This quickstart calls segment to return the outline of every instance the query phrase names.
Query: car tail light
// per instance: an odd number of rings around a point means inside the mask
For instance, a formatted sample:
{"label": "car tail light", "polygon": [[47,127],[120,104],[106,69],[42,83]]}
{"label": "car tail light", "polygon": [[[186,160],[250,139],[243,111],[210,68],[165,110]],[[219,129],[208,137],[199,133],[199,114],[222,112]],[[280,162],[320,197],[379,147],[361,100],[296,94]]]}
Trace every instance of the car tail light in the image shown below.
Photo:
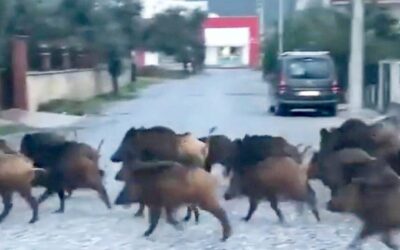
{"label": "car tail light", "polygon": [[287,85],[285,80],[283,76],[280,77],[279,86],[278,85],[279,89],[279,93],[281,94],[285,93],[287,89]]}
{"label": "car tail light", "polygon": [[332,84],[331,91],[336,94],[338,94],[340,89],[338,84],[337,80],[334,80]]}

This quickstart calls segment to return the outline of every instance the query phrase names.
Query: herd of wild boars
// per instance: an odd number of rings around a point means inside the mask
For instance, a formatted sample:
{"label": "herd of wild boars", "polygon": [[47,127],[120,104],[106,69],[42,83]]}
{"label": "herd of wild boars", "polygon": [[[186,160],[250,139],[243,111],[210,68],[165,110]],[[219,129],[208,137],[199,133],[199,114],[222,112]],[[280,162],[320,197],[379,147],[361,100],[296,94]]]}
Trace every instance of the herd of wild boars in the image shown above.
{"label": "herd of wild boars", "polygon": [[[291,145],[283,136],[255,135],[233,140],[224,135],[214,135],[214,127],[207,136],[199,139],[190,133],[179,134],[167,127],[133,128],[128,130],[110,160],[121,164],[115,179],[125,184],[115,200],[115,205],[141,204],[135,216],[142,216],[147,207],[149,214],[149,227],[145,233],[146,237],[154,232],[163,211],[167,222],[177,228],[181,227],[180,219],[176,219],[176,211],[184,205],[187,209],[186,221],[194,215],[199,223],[199,209],[209,212],[220,222],[222,229],[222,239],[226,240],[231,236],[232,230],[228,214],[221,204],[217,194],[218,182],[211,172],[213,166],[218,163],[225,167],[224,175],[231,180],[222,198],[229,200],[239,197],[248,197],[249,208],[243,219],[249,221],[261,201],[268,201],[280,221],[284,223],[284,212],[279,207],[279,201],[293,201],[301,208],[306,204],[317,221],[321,220],[317,204],[317,196],[309,181],[315,179],[320,180],[331,192],[331,198],[326,207],[328,211],[355,214],[363,223],[363,227],[350,246],[359,248],[363,239],[374,234],[381,234],[383,243],[392,249],[398,249],[392,238],[393,231],[400,226],[400,140],[397,129],[382,123],[369,124],[357,119],[348,119],[339,128],[321,129],[319,151],[303,145]],[[102,140],[97,148],[81,142],[72,141],[54,133],[34,133],[23,136],[19,152],[10,148],[5,141],[0,140],[0,194],[3,199],[4,208],[0,216],[0,223],[7,216],[12,208],[12,193],[19,193],[32,209],[31,223],[37,222],[39,205],[52,195],[57,194],[61,203],[56,212],[64,213],[66,200],[75,190],[84,188],[94,190],[108,209],[112,207],[103,182],[105,171],[100,168],[99,163]],[[44,187],[45,191],[37,200],[30,192],[34,186]]]}

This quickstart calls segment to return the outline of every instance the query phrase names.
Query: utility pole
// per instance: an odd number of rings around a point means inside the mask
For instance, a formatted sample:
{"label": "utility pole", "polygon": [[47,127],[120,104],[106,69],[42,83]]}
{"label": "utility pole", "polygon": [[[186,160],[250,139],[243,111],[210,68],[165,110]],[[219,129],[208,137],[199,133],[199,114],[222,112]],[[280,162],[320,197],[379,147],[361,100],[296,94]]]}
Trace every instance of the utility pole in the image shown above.
{"label": "utility pole", "polygon": [[257,11],[259,19],[259,32],[261,39],[262,40],[263,40],[265,31],[265,25],[264,27],[265,22],[264,9],[265,4],[264,3],[265,0],[256,0],[257,7]]}
{"label": "utility pole", "polygon": [[284,51],[283,41],[284,25],[284,0],[278,0],[279,4],[278,17],[278,39],[279,45],[278,50],[279,54],[283,53]]}
{"label": "utility pole", "polygon": [[364,57],[364,5],[363,0],[353,0],[352,13],[351,41],[351,50],[349,68],[349,91],[348,96],[349,100],[349,107],[351,111],[356,111],[362,109],[363,103],[363,99]]}

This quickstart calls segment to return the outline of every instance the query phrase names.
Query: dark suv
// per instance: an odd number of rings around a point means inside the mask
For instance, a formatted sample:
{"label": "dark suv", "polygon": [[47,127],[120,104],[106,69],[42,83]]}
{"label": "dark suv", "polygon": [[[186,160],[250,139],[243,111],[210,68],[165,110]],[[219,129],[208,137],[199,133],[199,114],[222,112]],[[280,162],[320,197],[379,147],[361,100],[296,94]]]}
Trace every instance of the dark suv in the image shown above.
{"label": "dark suv", "polygon": [[327,111],[330,115],[335,116],[337,109],[339,87],[336,78],[336,72],[334,63],[328,52],[285,52],[279,57],[277,69],[271,82],[272,87],[273,103],[270,110],[274,110],[277,115],[285,115],[293,109],[314,109]]}

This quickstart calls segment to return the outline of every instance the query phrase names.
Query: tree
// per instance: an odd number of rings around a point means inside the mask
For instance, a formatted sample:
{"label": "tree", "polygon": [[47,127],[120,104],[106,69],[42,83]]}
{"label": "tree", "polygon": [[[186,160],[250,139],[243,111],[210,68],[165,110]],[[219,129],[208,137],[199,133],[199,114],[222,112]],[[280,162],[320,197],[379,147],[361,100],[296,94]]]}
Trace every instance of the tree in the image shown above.
{"label": "tree", "polygon": [[[92,52],[97,54],[109,61],[115,62],[117,56],[119,60],[125,55],[130,56],[130,50],[134,48],[139,43],[140,37],[140,18],[141,6],[137,0],[106,0],[102,1],[90,0],[54,0],[50,1],[44,0],[18,0],[12,1],[4,0],[0,0],[0,49],[4,52],[6,43],[11,36],[17,34],[29,36],[29,42],[30,52],[34,54],[41,43],[66,45],[72,47],[86,48]],[[112,77],[118,79],[114,74],[122,71],[118,70],[113,70]],[[114,92],[118,93],[118,83],[114,85]],[[3,60],[4,62],[4,53],[2,53]]]}
{"label": "tree", "polygon": [[76,41],[89,47],[95,52],[105,57],[108,64],[109,72],[113,82],[113,92],[118,95],[119,89],[118,78],[122,71],[122,64],[121,60],[124,55],[130,55],[130,51],[137,46],[139,42],[141,28],[140,19],[141,6],[136,0],[116,0],[104,1],[82,0],[78,1],[72,0],[63,0],[62,4],[60,7],[60,13],[64,15],[65,20],[71,20],[71,37]]}
{"label": "tree", "polygon": [[204,59],[204,43],[202,37],[202,25],[206,16],[202,11],[195,11],[191,13],[186,12],[184,9],[175,8],[177,9],[170,9],[163,13],[156,15],[152,21],[147,26],[144,32],[143,37],[144,46],[148,49],[154,51],[160,51],[170,56],[174,56],[177,61],[182,63],[185,71],[188,69],[188,64],[191,63],[195,65],[199,65],[203,63]]}

